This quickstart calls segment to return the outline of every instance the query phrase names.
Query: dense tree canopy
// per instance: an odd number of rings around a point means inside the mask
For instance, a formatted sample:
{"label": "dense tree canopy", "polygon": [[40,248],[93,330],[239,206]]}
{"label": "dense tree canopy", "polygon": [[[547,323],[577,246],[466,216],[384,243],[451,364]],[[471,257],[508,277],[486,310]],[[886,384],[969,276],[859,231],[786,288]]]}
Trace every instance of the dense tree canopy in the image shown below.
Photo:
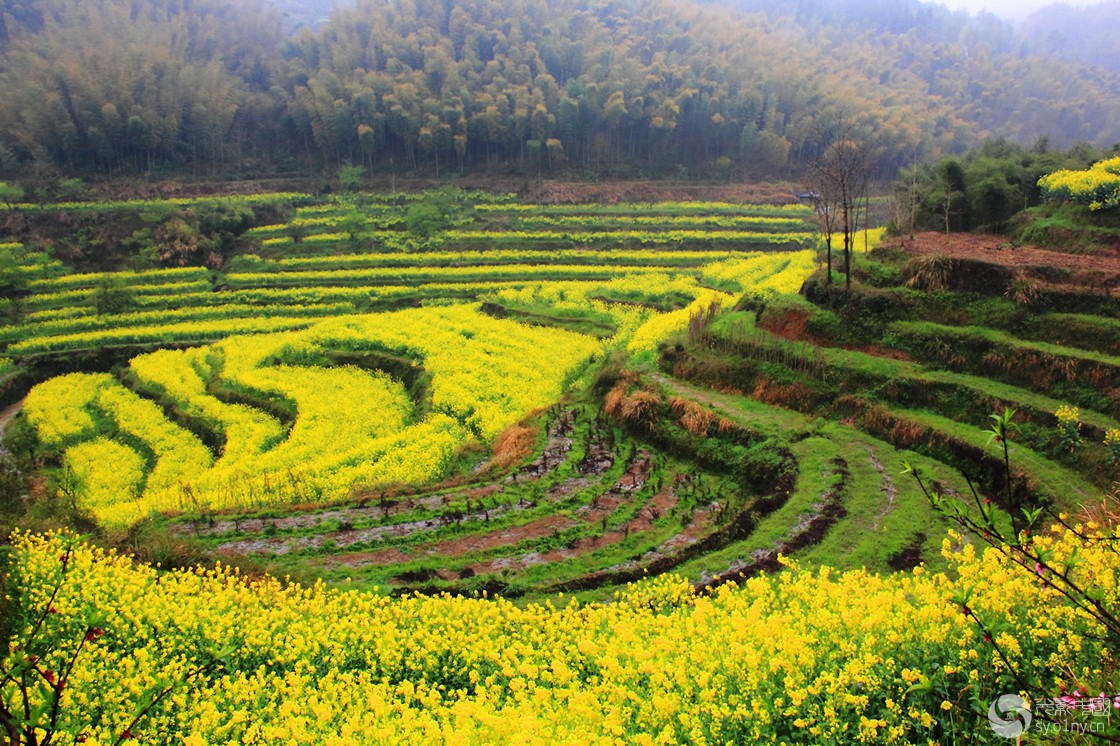
{"label": "dense tree canopy", "polygon": [[[1083,139],[1101,144],[1120,140],[1120,102],[1109,92],[1118,81],[1076,65],[1004,53],[1004,28],[937,13],[860,32],[852,22],[798,24],[779,14],[663,0],[368,0],[335,10],[327,23],[288,33],[277,9],[261,0],[16,0],[5,5],[0,35],[0,171],[13,175],[30,168],[71,173],[170,168],[214,175],[320,169],[333,173],[351,162],[372,170],[440,172],[497,166],[529,175],[548,174],[773,178],[802,173],[833,140],[835,121],[851,121],[878,144],[880,177],[913,160],[958,151],[994,132],[1025,143],[1047,134],[1059,146]],[[954,42],[948,29],[965,24]]]}
{"label": "dense tree canopy", "polygon": [[68,2],[64,0],[32,1],[34,27],[13,33],[3,52],[0,84],[6,92],[0,111],[0,161],[18,160],[64,167],[68,170],[95,169],[110,173],[121,168],[149,168],[157,163],[210,164],[226,158],[228,144],[238,133],[244,138],[266,136],[268,99],[275,62],[273,51],[281,42],[279,17],[260,0],[232,4],[219,0],[169,0]]}
{"label": "dense tree canopy", "polygon": [[[960,157],[950,156],[933,163],[903,169],[895,184],[895,203],[900,206],[900,214],[896,216],[896,227],[903,232],[913,228],[949,231],[1003,231],[1015,214],[1027,208],[1039,205],[1047,197],[1058,198],[1069,197],[1050,185],[1057,184],[1063,175],[1073,175],[1066,183],[1079,182],[1077,177],[1090,172],[1081,170],[1100,157],[1099,151],[1084,145],[1075,146],[1066,151],[1052,150],[1045,139],[1028,149],[1003,140],[992,140]],[[1116,164],[1120,159],[1113,158],[1103,164]]]}

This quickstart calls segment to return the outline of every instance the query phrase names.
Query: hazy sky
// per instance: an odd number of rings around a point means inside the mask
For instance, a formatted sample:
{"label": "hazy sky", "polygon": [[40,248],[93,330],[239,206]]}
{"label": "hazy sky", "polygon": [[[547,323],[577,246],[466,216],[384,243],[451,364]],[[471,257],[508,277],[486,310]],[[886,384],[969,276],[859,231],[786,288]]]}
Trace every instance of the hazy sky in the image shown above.
{"label": "hazy sky", "polygon": [[[982,10],[986,10],[995,15],[1010,19],[1021,19],[1033,11],[1050,4],[1055,4],[1056,0],[942,0],[944,4],[954,10],[964,8],[974,14]],[[1090,3],[1081,0],[1066,0],[1065,4],[1081,7]]]}

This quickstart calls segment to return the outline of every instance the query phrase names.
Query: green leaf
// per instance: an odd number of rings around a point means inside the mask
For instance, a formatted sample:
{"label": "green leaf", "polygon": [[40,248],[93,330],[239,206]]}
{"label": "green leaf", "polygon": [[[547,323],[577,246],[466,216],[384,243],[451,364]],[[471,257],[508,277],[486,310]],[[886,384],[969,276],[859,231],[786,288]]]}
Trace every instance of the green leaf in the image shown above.
{"label": "green leaf", "polygon": [[932,688],[932,683],[923,676],[919,681],[909,687],[906,691],[907,694],[914,693],[924,693],[930,691]]}

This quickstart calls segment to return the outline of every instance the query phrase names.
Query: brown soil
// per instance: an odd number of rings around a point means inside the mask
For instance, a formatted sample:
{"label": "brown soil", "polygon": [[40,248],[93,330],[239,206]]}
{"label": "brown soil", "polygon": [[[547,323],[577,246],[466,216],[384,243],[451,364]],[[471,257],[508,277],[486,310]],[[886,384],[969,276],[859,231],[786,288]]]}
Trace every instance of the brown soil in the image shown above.
{"label": "brown soil", "polygon": [[493,495],[502,491],[501,487],[497,485],[488,485],[484,487],[474,488],[465,490],[461,493],[464,497],[476,499]]}
{"label": "brown soil", "polygon": [[[679,556],[683,550],[709,538],[715,529],[720,508],[717,502],[694,510],[687,526],[655,548],[647,552],[638,559],[622,563],[608,568],[607,572],[624,572],[650,566],[660,561]],[[686,475],[677,474],[673,482],[673,500],[676,501],[675,489]]]}
{"label": "brown soil", "polygon": [[579,521],[560,515],[554,515],[542,518],[524,525],[493,532],[465,537],[455,541],[443,543],[429,550],[430,554],[446,557],[456,557],[506,546],[515,545],[523,541],[542,538],[557,532],[563,531],[579,525]]}
{"label": "brown soil", "polygon": [[[834,346],[831,342],[808,333],[807,328],[810,313],[802,309],[791,309],[780,316],[766,316],[758,321],[759,327],[787,340],[809,343],[818,346]],[[882,357],[906,361],[913,359],[908,354],[902,351],[877,345],[852,346],[847,345],[842,348]]]}
{"label": "brown soil", "polygon": [[[413,558],[422,552],[426,556],[454,558],[542,538],[580,525],[582,521],[554,514],[519,526],[514,526],[487,533],[465,536],[455,540],[426,545],[417,549]],[[544,554],[530,553],[520,558],[504,557],[474,564],[468,568],[470,574],[494,572],[509,568],[521,569],[533,564],[557,561],[622,539],[631,532],[648,529],[655,518],[646,508],[624,528],[595,539],[581,539],[565,550],[555,550]],[[646,482],[651,464],[649,454],[644,452],[610,490],[579,511],[583,523],[594,523],[611,514]],[[335,555],[324,561],[331,565],[359,566],[373,564],[391,564],[400,553],[396,548],[344,555]],[[668,509],[661,505],[659,515]],[[653,509],[659,510],[656,501]]]}
{"label": "brown soil", "polygon": [[780,316],[766,315],[757,323],[760,327],[776,335],[790,340],[807,342],[817,345],[824,345],[824,341],[811,335],[807,331],[807,326],[810,316],[807,310],[800,309],[792,309]]}
{"label": "brown soil", "polygon": [[682,531],[671,537],[642,559],[641,564],[648,564],[654,560],[675,555],[682,550],[707,538],[712,532],[716,522],[716,518],[719,508],[715,503],[695,510],[688,525]]}
{"label": "brown soil", "polygon": [[917,256],[937,254],[954,258],[977,260],[1010,267],[1058,267],[1097,274],[1103,273],[1120,276],[1120,249],[1109,253],[1077,254],[1049,250],[1031,246],[1012,246],[1006,237],[998,235],[959,233],[947,234],[927,232],[889,242],[885,246],[900,247]]}
{"label": "brown soil", "polygon": [[222,555],[262,554],[281,555],[304,549],[323,547],[328,541],[341,548],[359,543],[409,536],[416,533],[436,530],[453,522],[482,522],[517,509],[506,506],[497,506],[459,515],[456,520],[438,516],[394,524],[374,526],[370,528],[342,530],[309,536],[287,537],[266,537],[237,540],[224,543],[215,548],[215,553]]}
{"label": "brown soil", "polygon": [[[504,569],[521,570],[534,565],[559,562],[574,558],[623,541],[631,535],[651,530],[655,516],[663,515],[676,505],[676,497],[670,489],[664,489],[653,498],[650,503],[620,529],[608,531],[600,535],[579,539],[570,546],[541,553],[533,552],[517,557],[505,557],[471,565],[469,571],[478,574],[499,572]],[[597,509],[588,512],[583,515],[587,523],[594,523],[617,508],[624,501],[616,499],[611,501],[602,501]]]}
{"label": "brown soil", "polygon": [[426,556],[452,558],[504,546],[514,545],[526,540],[538,539],[580,525],[578,521],[564,516],[552,515],[522,525],[482,534],[476,534],[419,548],[411,555],[403,555],[401,551],[394,547],[374,551],[332,555],[323,560],[323,565],[354,567],[372,565],[385,565],[402,562],[401,558],[414,559],[419,556]]}
{"label": "brown soil", "polygon": [[888,558],[888,563],[891,568],[897,571],[905,571],[910,570],[920,565],[923,560],[922,552],[927,536],[923,533],[919,531],[908,545]]}
{"label": "brown soil", "polygon": [[[372,518],[385,518],[419,509],[437,511],[457,497],[478,500],[501,492],[501,488],[495,484],[482,488],[473,488],[454,493],[437,493],[426,496],[392,500],[356,506],[296,512],[283,517],[269,518],[224,519],[211,522],[197,521],[172,525],[169,532],[173,535],[191,534],[213,536],[231,533],[260,533],[266,531],[287,531],[315,526],[327,521],[336,521],[350,524]],[[277,544],[289,541],[283,537],[278,537],[270,543]],[[232,542],[222,548],[230,551],[239,542]]]}

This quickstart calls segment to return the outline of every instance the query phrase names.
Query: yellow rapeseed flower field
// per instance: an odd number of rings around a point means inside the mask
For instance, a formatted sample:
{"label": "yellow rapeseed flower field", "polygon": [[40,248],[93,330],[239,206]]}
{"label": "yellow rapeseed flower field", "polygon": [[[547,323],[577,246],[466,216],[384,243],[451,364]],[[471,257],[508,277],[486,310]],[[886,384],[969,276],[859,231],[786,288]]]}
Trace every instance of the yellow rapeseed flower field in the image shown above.
{"label": "yellow rapeseed flower field", "polygon": [[[141,398],[107,374],[74,374],[53,379],[34,388],[26,404],[27,417],[45,445],[61,453],[77,478],[80,500],[101,522],[126,525],[151,512],[236,507],[345,498],[356,484],[422,483],[442,475],[457,448],[472,437],[487,442],[527,412],[553,403],[603,343],[587,335],[490,318],[470,304],[377,314],[346,316],[319,322],[306,331],[235,337],[188,351],[162,351],[136,358],[132,367],[137,377],[176,401],[181,411],[216,424],[226,436],[225,450],[216,460],[196,435],[169,421],[155,402]],[[423,366],[432,378],[431,413],[419,420],[402,382],[349,366],[323,367],[275,364],[276,359],[325,350],[390,350]],[[244,389],[292,401],[298,414],[290,429],[260,410],[219,400],[206,389],[220,362],[222,378]],[[143,480],[136,480],[133,467],[138,458],[127,440],[115,444],[106,437],[122,432],[150,450]],[[107,499],[115,486],[121,498]]]}
{"label": "yellow rapeseed flower field", "polygon": [[[888,575],[797,568],[699,596],[680,578],[665,576],[631,585],[608,604],[567,604],[564,599],[521,607],[500,599],[439,596],[392,599],[342,588],[300,587],[269,578],[248,578],[227,567],[166,573],[61,537],[16,534],[11,591],[18,613],[8,666],[34,655],[39,676],[65,677],[59,724],[71,743],[111,744],[129,727],[139,743],[229,744],[613,743],[951,743],[987,728],[986,709],[994,697],[1017,688],[1003,660],[955,600],[966,591],[971,612],[999,628],[1001,649],[1020,674],[1040,681],[1046,693],[1092,680],[1115,662],[1099,640],[1100,627],[1046,583],[992,549],[980,551],[952,536],[944,544],[950,572]],[[1107,546],[1081,538],[1095,528],[1078,526],[1034,539],[1058,563],[1077,557],[1075,578],[1112,609],[1120,597],[1120,562]],[[32,706],[52,696],[47,686],[32,689]],[[9,681],[0,692],[11,703],[20,695]],[[136,724],[136,712],[155,700]]]}
{"label": "yellow rapeseed flower field", "polygon": [[[685,330],[693,313],[733,303],[735,290],[763,294],[796,292],[814,266],[813,252],[702,251],[670,252],[631,250],[604,253],[601,264],[478,266],[457,266],[379,267],[386,254],[356,254],[319,264],[324,258],[294,259],[301,272],[233,273],[226,280],[283,278],[279,286],[233,290],[234,303],[211,306],[212,297],[191,292],[184,308],[78,318],[47,305],[37,309],[37,334],[9,345],[17,353],[150,342],[213,342],[187,350],[162,350],[132,359],[128,379],[147,399],[105,374],[65,376],[35,387],[26,405],[28,420],[49,452],[68,467],[69,484],[80,503],[104,524],[127,525],[153,512],[198,511],[344,499],[360,486],[424,483],[443,476],[459,448],[471,440],[486,444],[529,411],[554,404],[594,357],[615,348],[648,353],[668,336]],[[490,302],[595,316],[616,329],[609,339],[489,317],[473,302],[365,314],[348,313],[356,303],[407,296],[423,282],[426,292],[448,292]],[[350,367],[323,364],[325,351],[385,354],[410,362],[430,377],[430,397],[419,412],[401,381]],[[140,287],[170,290],[177,281],[206,282],[197,268],[130,275]],[[87,294],[103,275],[75,275],[39,281],[40,290]],[[347,279],[394,278],[400,285],[306,288],[297,285],[318,276]],[[663,297],[685,306],[665,313],[649,303]],[[291,313],[279,316],[257,314],[263,302]],[[655,264],[688,260],[687,272]],[[169,421],[153,397],[175,412],[176,422]],[[648,266],[618,266],[619,259],[655,263]],[[592,251],[568,251],[583,262]],[[571,279],[547,279],[555,270]],[[341,305],[317,310],[327,299]],[[289,414],[260,404],[271,401]]]}

